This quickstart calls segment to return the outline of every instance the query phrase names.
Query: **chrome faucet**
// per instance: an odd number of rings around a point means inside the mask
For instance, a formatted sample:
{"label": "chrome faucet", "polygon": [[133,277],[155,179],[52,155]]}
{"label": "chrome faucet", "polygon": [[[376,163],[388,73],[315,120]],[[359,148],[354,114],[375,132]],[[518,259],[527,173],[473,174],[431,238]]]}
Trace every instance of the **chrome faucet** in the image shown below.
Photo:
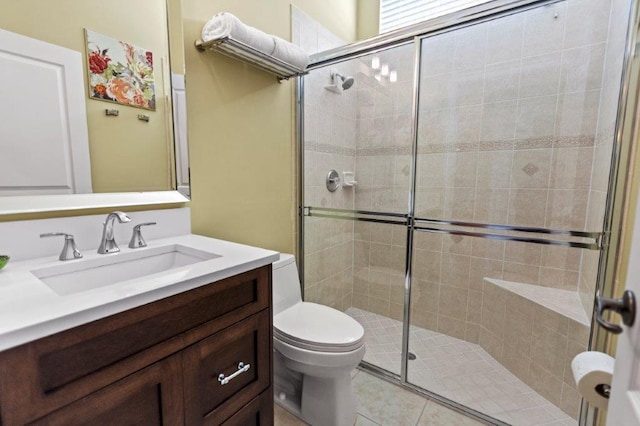
{"label": "chrome faucet", "polygon": [[146,247],[147,244],[142,235],[141,227],[144,226],[156,225],[156,222],[148,222],[142,223],[134,226],[132,236],[128,246],[130,248],[139,248]]}
{"label": "chrome faucet", "polygon": [[64,236],[65,240],[63,248],[59,256],[59,260],[64,261],[75,259],[79,259],[83,257],[81,253],[77,247],[74,240],[74,236],[72,235],[60,232],[53,232],[51,233],[46,233],[40,234],[40,237]]}
{"label": "chrome faucet", "polygon": [[126,223],[131,221],[130,217],[121,211],[114,211],[108,215],[105,221],[100,245],[97,252],[100,254],[105,254],[119,252],[120,250],[115,241],[113,230],[115,219],[118,219],[118,223]]}

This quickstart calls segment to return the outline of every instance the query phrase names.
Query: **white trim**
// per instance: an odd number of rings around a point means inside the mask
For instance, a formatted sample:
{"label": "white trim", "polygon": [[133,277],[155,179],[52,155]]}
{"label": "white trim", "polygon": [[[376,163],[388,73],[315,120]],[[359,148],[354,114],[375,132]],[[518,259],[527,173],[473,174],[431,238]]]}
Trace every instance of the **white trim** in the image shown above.
{"label": "white trim", "polygon": [[32,213],[56,211],[68,211],[98,208],[119,207],[162,204],[185,203],[191,201],[178,191],[156,191],[152,192],[132,192],[55,195],[23,196],[14,196],[0,197],[0,215]]}

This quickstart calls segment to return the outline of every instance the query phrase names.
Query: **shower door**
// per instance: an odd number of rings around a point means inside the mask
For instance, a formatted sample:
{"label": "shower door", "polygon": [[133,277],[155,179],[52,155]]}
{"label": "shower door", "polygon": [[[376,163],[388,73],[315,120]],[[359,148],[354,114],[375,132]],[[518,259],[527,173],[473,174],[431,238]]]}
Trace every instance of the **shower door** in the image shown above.
{"label": "shower door", "polygon": [[[616,110],[601,107],[617,100],[621,69],[604,59],[607,51],[623,46],[612,46],[608,21],[611,1],[569,0],[532,8],[426,37],[421,40],[416,183],[411,292],[411,327],[407,381],[453,402],[508,424],[577,424],[581,401],[575,387],[570,362],[577,353],[587,350],[597,276]],[[589,12],[590,29],[574,25]]]}
{"label": "shower door", "polygon": [[[367,348],[365,361],[396,375],[400,375],[406,274],[407,268],[408,207],[412,173],[412,111],[414,48],[409,44],[313,70],[304,78],[304,296],[306,301],[324,304],[346,312],[364,325]],[[355,78],[352,87],[336,91],[331,76],[335,72]],[[338,173],[341,182],[333,192],[327,188],[327,178],[332,169]]]}

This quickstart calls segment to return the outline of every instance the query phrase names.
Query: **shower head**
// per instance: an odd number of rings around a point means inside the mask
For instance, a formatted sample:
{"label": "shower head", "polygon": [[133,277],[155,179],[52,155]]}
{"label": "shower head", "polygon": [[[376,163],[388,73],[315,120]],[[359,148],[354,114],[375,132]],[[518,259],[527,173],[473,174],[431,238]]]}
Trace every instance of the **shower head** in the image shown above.
{"label": "shower head", "polygon": [[343,91],[348,89],[352,87],[355,81],[353,77],[341,75],[336,69],[332,69],[330,74],[331,80],[331,84],[324,86],[325,89],[334,93],[338,94],[342,94]]}
{"label": "shower head", "polygon": [[343,82],[342,86],[344,90],[346,90],[352,87],[355,81],[353,77],[349,76],[345,77],[342,77],[343,81]]}
{"label": "shower head", "polygon": [[[338,85],[339,84],[341,85],[343,90],[347,90],[352,87],[355,81],[353,77],[349,76],[345,76],[335,71],[332,75],[334,82],[334,84]],[[339,79],[340,81],[337,80]]]}

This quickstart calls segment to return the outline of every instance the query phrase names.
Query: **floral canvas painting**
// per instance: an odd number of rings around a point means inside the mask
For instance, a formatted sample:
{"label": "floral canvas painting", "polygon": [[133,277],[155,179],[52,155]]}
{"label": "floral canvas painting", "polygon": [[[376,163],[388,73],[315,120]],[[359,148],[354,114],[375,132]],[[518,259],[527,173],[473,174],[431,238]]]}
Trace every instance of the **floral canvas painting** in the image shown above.
{"label": "floral canvas painting", "polygon": [[89,72],[89,96],[93,98],[146,109],[155,110],[156,102],[153,68],[153,55],[151,51],[114,38],[85,29],[87,48],[87,61]]}

